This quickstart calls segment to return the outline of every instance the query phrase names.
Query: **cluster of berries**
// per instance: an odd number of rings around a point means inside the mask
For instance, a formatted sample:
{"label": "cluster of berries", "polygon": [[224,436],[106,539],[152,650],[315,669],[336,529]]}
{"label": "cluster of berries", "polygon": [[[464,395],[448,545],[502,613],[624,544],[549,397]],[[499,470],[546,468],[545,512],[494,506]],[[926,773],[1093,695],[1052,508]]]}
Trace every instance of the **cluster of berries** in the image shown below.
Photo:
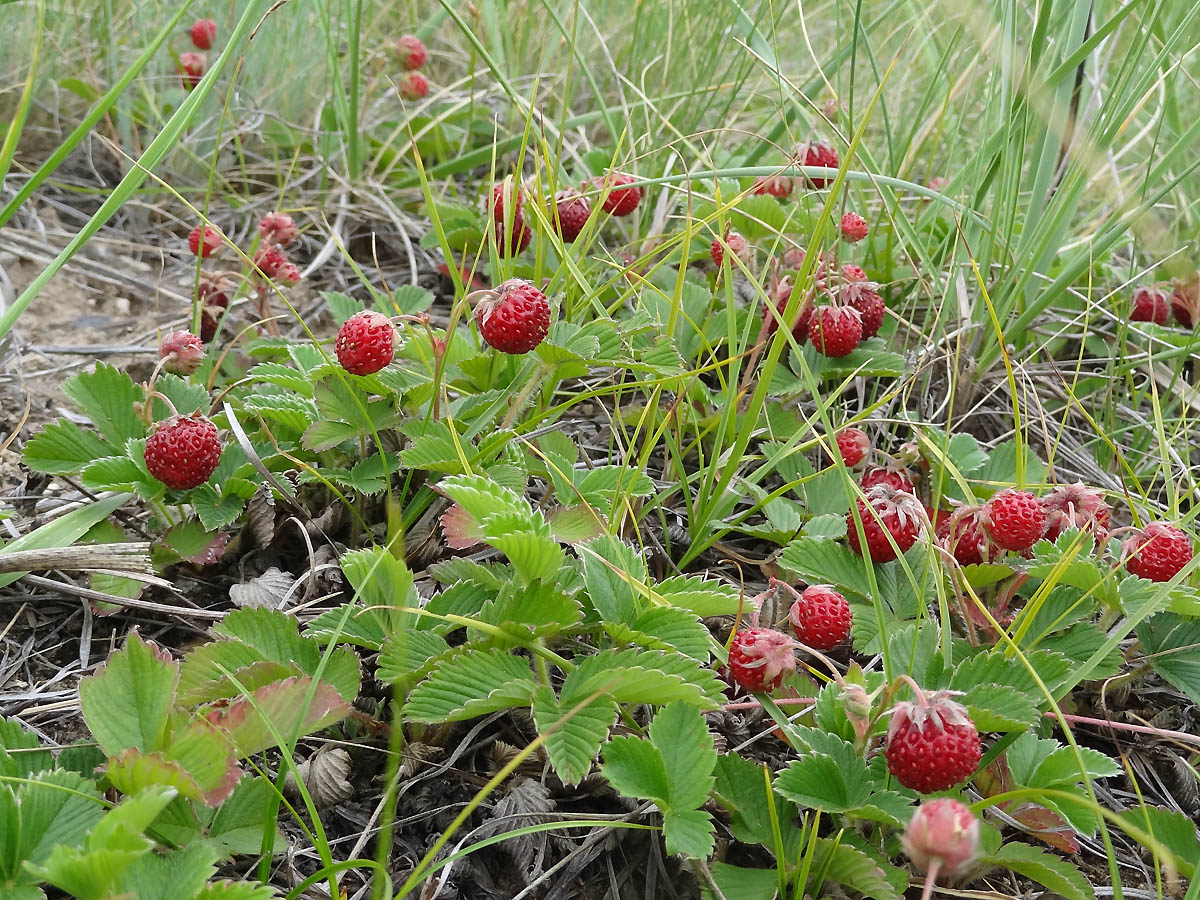
{"label": "cluster of berries", "polygon": [[[253,278],[260,305],[265,310],[266,299],[272,284],[289,286],[297,284],[302,278],[299,268],[287,256],[286,249],[298,236],[298,229],[291,216],[273,212],[264,216],[259,223],[260,244],[253,257]],[[212,341],[221,318],[228,307],[234,288],[233,273],[214,273],[202,270],[197,287],[197,299],[201,306],[200,338],[205,342]],[[202,259],[208,259],[219,254],[226,242],[219,232],[210,226],[203,225],[195,227],[188,235],[188,245],[191,252]]]}
{"label": "cluster of berries", "polygon": [[[1080,483],[1056,486],[1040,498],[1027,491],[1003,488],[980,506],[934,511],[917,497],[916,477],[902,460],[920,458],[913,447],[907,447],[901,461],[882,467],[867,467],[859,482],[864,495],[856,500],[857,510],[847,514],[847,541],[852,548],[875,562],[885,562],[908,550],[932,527],[934,539],[963,566],[995,562],[1007,551],[1027,555],[1038,539],[1056,540],[1066,528],[1076,528],[1091,535],[1099,548],[1108,541],[1111,512],[1100,491]],[[1188,537],[1177,526],[1153,521],[1143,528],[1133,528],[1121,546],[1121,556],[1128,572],[1158,583],[1172,579],[1191,559],[1194,552]],[[844,428],[835,439],[845,465],[857,467],[867,459],[871,449],[868,437],[859,428]],[[856,518],[862,522],[862,539],[856,526]]]}
{"label": "cluster of berries", "polygon": [[1151,322],[1157,325],[1166,325],[1170,317],[1182,328],[1193,329],[1200,320],[1200,272],[1187,279],[1178,279],[1146,286],[1140,286],[1134,291],[1130,321]]}
{"label": "cluster of berries", "polygon": [[420,70],[427,60],[427,51],[422,41],[414,35],[402,35],[396,42],[395,48],[405,72],[398,79],[397,88],[401,97],[406,100],[413,101],[422,99],[429,91],[429,81]]}
{"label": "cluster of berries", "polygon": [[[207,58],[204,52],[187,51],[179,55],[177,65],[181,84],[185,89],[190,91],[198,85],[207,68]],[[216,37],[217,26],[213,19],[198,19],[187,29],[193,46],[199,51],[210,50]]]}
{"label": "cluster of berries", "polygon": [[[614,217],[627,217],[638,207],[642,199],[642,191],[633,176],[617,171],[610,171],[606,175],[590,179],[578,188],[561,190],[547,203],[548,217],[563,243],[574,243],[593,214],[592,202],[585,193],[590,189],[600,193],[602,211]],[[530,197],[525,186],[515,186],[507,179],[493,188],[490,205],[496,241],[505,257],[522,252],[531,244],[532,231],[525,219],[524,208]]]}

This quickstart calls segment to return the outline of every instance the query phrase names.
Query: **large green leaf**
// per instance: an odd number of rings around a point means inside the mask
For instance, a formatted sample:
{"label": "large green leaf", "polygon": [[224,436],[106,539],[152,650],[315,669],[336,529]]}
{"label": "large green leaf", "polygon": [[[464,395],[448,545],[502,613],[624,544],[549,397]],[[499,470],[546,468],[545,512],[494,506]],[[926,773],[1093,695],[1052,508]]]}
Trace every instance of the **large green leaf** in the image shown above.
{"label": "large green leaf", "polygon": [[179,675],[179,666],[166,653],[143,641],[135,630],[130,635],[123,649],[114,653],[97,673],[83,679],[78,687],[84,719],[100,747],[110,757],[130,747],[149,753],[165,747],[167,725]]}

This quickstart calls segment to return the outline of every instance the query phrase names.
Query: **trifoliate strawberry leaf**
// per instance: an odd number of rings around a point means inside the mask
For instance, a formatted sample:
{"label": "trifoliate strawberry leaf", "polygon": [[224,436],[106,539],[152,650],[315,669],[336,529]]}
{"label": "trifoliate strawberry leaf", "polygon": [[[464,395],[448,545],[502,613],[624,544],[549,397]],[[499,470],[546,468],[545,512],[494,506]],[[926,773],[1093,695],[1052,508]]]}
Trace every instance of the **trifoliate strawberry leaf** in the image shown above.
{"label": "trifoliate strawberry leaf", "polygon": [[[203,410],[207,414],[210,400],[208,392],[202,384],[186,380],[172,373],[161,373],[155,384],[155,389],[169,399],[176,413],[187,415]],[[153,417],[156,421],[172,415],[171,409],[163,399],[154,396],[151,401],[153,408]]]}
{"label": "trifoliate strawberry leaf", "polygon": [[716,800],[731,813],[731,828],[734,836],[743,843],[760,845],[773,854],[777,851],[770,809],[773,802],[782,843],[782,853],[785,860],[794,860],[803,840],[803,831],[795,825],[799,820],[797,806],[773,789],[770,803],[767,796],[767,781],[762,767],[735,753],[727,753],[719,756],[716,761],[714,793]]}
{"label": "trifoliate strawberry leaf", "polygon": [[135,492],[141,499],[154,500],[165,496],[166,486],[149,474],[143,462],[144,440],[131,441],[131,449],[137,456],[126,455],[112,456],[96,459],[82,469],[80,480],[83,485],[94,490],[119,490]]}
{"label": "trifoliate strawberry leaf", "polygon": [[586,658],[565,679],[562,689],[563,703],[575,702],[597,691],[603,691],[619,702],[664,704],[677,700],[705,709],[716,708],[721,702],[723,686],[711,669],[680,653],[632,649],[604,650]]}
{"label": "trifoliate strawberry leaf", "polygon": [[52,768],[53,761],[49,750],[43,749],[37,736],[24,728],[15,720],[0,717],[0,776],[11,778],[22,778]]}
{"label": "trifoliate strawberry leaf", "polygon": [[146,437],[147,426],[135,413],[135,405],[144,401],[142,389],[134,383],[128,374],[106,363],[99,362],[93,372],[82,372],[66,380],[61,387],[62,391],[76,403],[92,421],[103,436],[112,446],[123,447],[129,439]]}
{"label": "trifoliate strawberry leaf", "polygon": [[84,678],[78,687],[83,716],[93,736],[103,751],[111,757],[129,746],[149,753],[165,747],[169,713],[175,698],[179,667],[169,653],[143,641],[137,631],[132,631],[122,649],[112,654],[96,674]]}
{"label": "trifoliate strawberry leaf", "polygon": [[530,512],[519,512],[504,512],[493,514],[483,521],[483,537],[488,544],[505,554],[523,584],[529,585],[539,581],[550,582],[562,567],[566,558],[561,545],[551,534],[549,527],[544,521],[535,521],[530,528]]}
{"label": "trifoliate strawberry leaf", "polygon": [[678,809],[699,807],[705,803],[714,783],[712,773],[716,760],[712,738],[703,715],[692,707],[680,702],[673,702],[662,708],[656,715],[649,728],[649,737],[664,759],[670,783],[669,801],[672,807]]}
{"label": "trifoliate strawberry leaf", "polygon": [[[836,358],[822,355],[810,344],[806,344],[801,351],[814,377],[818,380],[847,377],[853,375],[885,378],[900,376],[905,370],[906,361],[903,355],[890,350],[880,337],[863,340],[858,347],[845,356]],[[799,389],[788,393],[808,392],[807,379],[797,379],[800,383]]]}
{"label": "trifoliate strawberry leaf", "polygon": [[775,197],[764,195],[744,197],[730,214],[731,227],[744,235],[748,240],[753,241],[772,236],[776,236],[788,230],[788,211]]}
{"label": "trifoliate strawberry leaf", "polygon": [[775,790],[800,806],[872,821],[876,821],[896,827],[902,826],[910,804],[908,800],[896,792],[877,789],[865,762],[859,757],[837,757],[817,752],[808,752],[803,754],[776,778]]}
{"label": "trifoliate strawberry leaf", "polygon": [[96,433],[86,430],[63,417],[44,426],[24,445],[23,458],[25,464],[35,471],[51,474],[71,474],[78,473],[94,461],[118,454],[117,448],[104,440]]}
{"label": "trifoliate strawberry leaf", "polygon": [[[82,846],[103,815],[103,808],[95,781],[73,772],[56,770],[38,773],[16,786],[0,785],[0,820],[6,824],[0,842],[5,851],[0,861],[0,892],[12,891],[14,896],[20,896],[19,890],[35,890],[35,880],[22,865],[42,865],[56,848],[77,848]],[[40,891],[27,896],[42,896]]]}
{"label": "trifoliate strawberry leaf", "polygon": [[1043,793],[1038,802],[1063,816],[1080,834],[1092,834],[1097,826],[1097,814],[1084,793],[1078,786],[1085,778],[1094,779],[1118,774],[1120,770],[1112,760],[1100,752],[1084,747],[1077,748],[1085,769],[1082,773],[1074,749],[1060,745],[1056,740],[1036,738],[1032,733],[1024,733],[1005,752],[1011,776],[1015,785],[1045,792],[1064,792],[1064,796],[1049,797]]}
{"label": "trifoliate strawberry leaf", "polygon": [[219,488],[211,482],[194,490],[191,495],[191,502],[198,518],[206,530],[214,531],[228,525],[240,517],[249,498],[237,491],[237,486],[226,481]]}
{"label": "trifoliate strawberry leaf", "polygon": [[663,833],[666,850],[670,854],[681,855],[703,860],[711,856],[715,845],[715,827],[711,816],[706,810],[673,808],[663,813]]}
{"label": "trifoliate strawberry leaf", "polygon": [[479,475],[457,475],[440,480],[437,485],[437,490],[460,505],[471,518],[481,524],[494,515],[506,514],[520,518],[524,530],[535,530],[541,521],[526,499],[515,492]]}
{"label": "trifoliate strawberry leaf", "polygon": [[612,536],[604,535],[582,546],[580,552],[587,595],[596,611],[604,622],[632,627],[642,605],[634,585],[644,583],[647,576],[644,559],[628,544]]}
{"label": "trifoliate strawberry leaf", "polygon": [[456,442],[449,425],[442,420],[430,424],[400,455],[401,462],[409,468],[454,474],[461,474],[467,471],[463,456],[469,459],[474,451],[469,443],[460,439]]}
{"label": "trifoliate strawberry leaf", "polygon": [[1067,900],[1089,900],[1096,895],[1087,880],[1074,865],[1062,858],[1026,843],[1012,842],[1003,846],[993,855],[980,858],[981,862],[1006,868],[1028,878]]}
{"label": "trifoliate strawberry leaf", "polygon": [[1037,578],[1072,587],[1089,594],[1088,600],[1063,612],[1069,612],[1081,617],[1089,613],[1097,600],[1112,606],[1118,601],[1118,584],[1110,567],[1099,563],[1091,553],[1094,543],[1090,536],[1075,529],[1066,529],[1054,543],[1046,540],[1038,541],[1033,548],[1034,558],[1026,565],[1026,572]]}
{"label": "trifoliate strawberry leaf", "polygon": [[[316,405],[310,399],[282,393],[280,394],[255,394],[244,398],[241,404],[243,409],[259,414],[272,423],[286,428],[298,433],[304,433],[319,417]],[[296,372],[289,368],[289,372]]]}
{"label": "trifoliate strawberry leaf", "polygon": [[735,614],[741,605],[742,599],[737,588],[730,584],[693,575],[679,575],[662,580],[652,586],[652,590],[658,597],[676,607],[687,610],[702,618],[707,618]]}
{"label": "trifoliate strawberry leaf", "polygon": [[422,672],[430,662],[446,653],[450,648],[443,636],[431,631],[407,630],[401,634],[393,636],[384,642],[378,660],[377,678],[388,685],[407,680]]}
{"label": "trifoliate strawberry leaf", "polygon": [[453,615],[464,617],[476,617],[488,603],[494,600],[497,595],[496,588],[481,584],[469,578],[464,577],[433,596],[423,608],[432,615],[419,617],[417,628],[431,630],[443,635],[462,627],[461,623],[444,621],[435,616]]}
{"label": "trifoliate strawberry leaf", "polygon": [[[256,365],[247,372],[247,377],[251,383],[259,386],[272,385],[306,398],[311,398],[313,391],[313,384],[306,374],[290,366],[274,362],[264,362]],[[291,394],[269,394],[274,397],[289,396]],[[261,396],[252,393],[247,399]]]}
{"label": "trifoliate strawberry leaf", "polygon": [[828,514],[815,516],[807,522],[803,530],[803,535],[809,538],[833,541],[844,537],[847,532],[847,524],[844,516]]}
{"label": "trifoliate strawberry leaf", "polygon": [[413,690],[405,707],[405,715],[414,721],[427,722],[460,721],[495,711],[529,704],[536,686],[527,660],[500,649],[482,651],[472,648],[465,649],[442,660],[431,675]]}
{"label": "trifoliate strawberry leaf", "polygon": [[685,610],[674,607],[655,607],[641,614],[632,627],[616,624],[606,626],[609,633],[617,643],[632,643],[653,649],[675,650],[701,662],[708,662],[710,634],[696,615]]}
{"label": "trifoliate strawberry leaf", "polygon": [[567,784],[577,784],[587,775],[616,717],[617,705],[610,697],[602,696],[576,710],[582,701],[567,705],[562,704],[550,688],[543,685],[538,687],[533,699],[533,714],[539,733],[546,735],[545,747],[557,774]]}
{"label": "trifoliate strawberry leaf", "polygon": [[581,502],[596,506],[610,506],[616,498],[632,496],[639,497],[649,496],[654,490],[654,484],[645,473],[623,466],[610,465],[597,467],[579,474],[575,482],[577,493],[560,498],[566,503]]}
{"label": "trifoliate strawberry leaf", "polygon": [[576,624],[582,616],[582,609],[578,601],[559,591],[553,583],[539,583],[524,587],[515,585],[501,592],[495,599],[484,604],[476,617],[482,622],[499,626],[516,640],[524,642],[537,637],[558,633]]}
{"label": "trifoliate strawberry leaf", "polygon": [[302,443],[305,448],[315,452],[319,452],[333,448],[344,442],[356,437],[360,434],[359,430],[350,424],[330,419],[320,419],[312,424],[304,433],[302,437]]}
{"label": "trifoliate strawberry leaf", "polygon": [[[802,536],[791,542],[784,549],[779,559],[780,566],[786,573],[808,583],[834,584],[840,588],[863,597],[871,596],[870,584],[865,574],[863,558],[841,544],[828,540]],[[881,567],[877,567],[877,574],[881,571]]]}
{"label": "trifoliate strawberry leaf", "polygon": [[[1065,631],[1054,634],[1038,642],[1040,648],[1057,653],[1067,658],[1074,665],[1078,665],[1092,658],[1106,642],[1107,636],[1098,626],[1090,622],[1080,622]],[[1092,680],[1108,678],[1118,673],[1126,663],[1120,647],[1115,647],[1097,661],[1091,675]]]}
{"label": "trifoliate strawberry leaf", "polygon": [[972,720],[979,732],[998,732],[1023,731],[1033,726],[1039,718],[1037,706],[1033,698],[1010,687],[992,683],[975,683],[970,686],[958,701],[967,707]]}
{"label": "trifoliate strawberry leaf", "polygon": [[[1020,660],[1008,657],[1004,650],[994,649],[976,653],[961,661],[956,667],[951,677],[950,684],[951,689],[965,691],[977,684],[999,684],[1034,698],[1039,705],[1044,702],[1044,697],[1033,676]],[[1047,650],[1036,650],[1022,654],[1024,658],[1052,692],[1071,671],[1072,663],[1060,654]]]}
{"label": "trifoliate strawberry leaf", "polygon": [[379,610],[367,608],[358,603],[342,605],[325,611],[309,622],[304,631],[305,637],[327,644],[336,632],[338,642],[358,646],[370,650],[379,650],[387,636],[385,624],[377,614]]}
{"label": "trifoliate strawberry leaf", "polygon": [[669,808],[670,785],[665,762],[661,754],[650,741],[635,737],[623,736],[611,739],[603,748],[603,764],[601,770],[605,778],[614,789],[628,797],[652,800],[662,809]]}
{"label": "trifoliate strawberry leaf", "polygon": [[592,507],[584,505],[557,507],[547,510],[547,518],[554,538],[561,543],[575,544],[584,543],[596,539],[605,533],[607,526],[605,518]]}
{"label": "trifoliate strawberry leaf", "polygon": [[1165,612],[1146,620],[1137,628],[1137,634],[1147,661],[1160,676],[1186,694],[1195,703],[1200,703],[1200,620],[1189,620],[1173,613]]}

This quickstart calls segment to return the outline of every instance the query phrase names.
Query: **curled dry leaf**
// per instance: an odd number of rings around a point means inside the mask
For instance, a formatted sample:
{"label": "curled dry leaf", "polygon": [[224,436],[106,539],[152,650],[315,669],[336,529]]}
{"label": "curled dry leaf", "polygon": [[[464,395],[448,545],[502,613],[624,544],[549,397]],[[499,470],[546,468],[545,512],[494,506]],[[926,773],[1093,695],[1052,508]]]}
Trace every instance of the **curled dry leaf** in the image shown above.
{"label": "curled dry leaf", "polygon": [[442,748],[418,742],[411,742],[404,747],[402,760],[399,770],[401,777],[409,777],[416,774],[443,755]]}
{"label": "curled dry leaf", "polygon": [[229,592],[231,601],[238,607],[263,607],[281,610],[296,580],[294,576],[275,567],[271,567],[261,575],[244,584],[230,586]]}
{"label": "curled dry leaf", "polygon": [[[351,768],[351,760],[347,751],[341,748],[323,748],[296,766],[297,774],[307,789],[315,805],[319,808],[326,808],[346,801],[353,794],[353,787],[348,779]],[[289,772],[285,778],[284,793],[294,802],[298,802],[301,798],[294,774]]]}
{"label": "curled dry leaf", "polygon": [[[539,781],[526,777],[517,777],[512,782],[508,793],[495,804],[492,817],[479,828],[477,834],[481,839],[541,823],[546,815],[554,811],[555,805],[548,788]],[[543,832],[523,836],[504,841],[500,846],[509,851],[519,868],[528,873],[534,867],[535,861],[544,856],[547,835]]]}
{"label": "curled dry leaf", "polygon": [[253,536],[258,545],[262,547],[267,547],[275,537],[276,509],[276,503],[271,490],[268,486],[262,484],[250,500],[247,507],[246,516],[246,527]]}

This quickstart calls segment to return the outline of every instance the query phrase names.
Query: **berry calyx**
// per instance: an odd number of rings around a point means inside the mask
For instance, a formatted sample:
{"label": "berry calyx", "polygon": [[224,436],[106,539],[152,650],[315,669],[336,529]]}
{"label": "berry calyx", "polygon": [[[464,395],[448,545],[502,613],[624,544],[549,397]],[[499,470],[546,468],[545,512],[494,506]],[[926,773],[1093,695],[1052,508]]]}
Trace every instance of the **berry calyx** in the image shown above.
{"label": "berry calyx", "polygon": [[1047,526],[1044,538],[1054,542],[1066,528],[1076,528],[1091,534],[1099,544],[1107,538],[1111,512],[1100,491],[1078,482],[1074,484],[1056,486],[1040,500],[1046,514]]}
{"label": "berry calyx", "polygon": [[769,176],[760,176],[755,180],[752,191],[755,195],[768,195],[780,198],[785,198],[793,192],[794,180],[791,176],[781,175],[771,175]]}
{"label": "berry calyx", "polygon": [[893,709],[885,746],[885,755],[889,770],[904,787],[926,794],[946,790],[968,779],[976,773],[981,756],[981,741],[978,733],[964,706],[952,699],[957,692],[941,691],[928,695],[918,693],[916,702],[899,702]]}
{"label": "berry calyx", "polygon": [[1172,292],[1170,300],[1172,313],[1177,323],[1184,328],[1191,329],[1200,321],[1200,273],[1192,275],[1189,279],[1177,279],[1172,284]]}
{"label": "berry calyx", "polygon": [[209,226],[197,226],[188,234],[188,245],[191,253],[203,259],[214,255],[223,247],[224,241],[217,230]]}
{"label": "berry calyx", "polygon": [[1140,286],[1134,291],[1130,316],[1130,321],[1139,321],[1152,322],[1158,325],[1165,325],[1171,308],[1168,291],[1161,285]]}
{"label": "berry calyx", "polygon": [[856,510],[862,525],[865,546],[860,542],[854,509],[846,517],[848,543],[852,549],[878,563],[890,561],[913,546],[925,530],[926,513],[917,498],[910,493],[896,490],[885,484],[878,484],[867,491],[864,497],[856,498]]}
{"label": "berry calyx", "polygon": [[1020,553],[1029,549],[1044,535],[1047,525],[1047,516],[1040,501],[1031,493],[1009,488],[998,492],[984,504],[980,518],[980,525],[990,541],[999,548]]}
{"label": "berry calyx", "polygon": [[858,347],[863,335],[862,317],[858,310],[849,306],[823,306],[816,309],[808,326],[809,337],[817,350],[828,357],[835,358],[844,357]]}
{"label": "berry calyx", "polygon": [[278,212],[274,212],[264,215],[259,224],[259,233],[265,243],[285,247],[291,244],[298,234],[298,229],[292,217]]}
{"label": "berry calyx", "polygon": [[788,618],[797,640],[812,649],[824,652],[833,649],[843,643],[849,637],[852,621],[851,607],[842,594],[835,590],[832,585],[813,585],[804,590],[790,608]]}
{"label": "berry calyx", "polygon": [[206,70],[206,58],[204,54],[191,52],[180,53],[177,67],[182,86],[189,91],[195,88],[200,82]]}
{"label": "berry calyx", "polygon": [[188,32],[193,45],[200,50],[210,50],[215,39],[217,28],[215,21],[211,19],[197,19],[190,27]]}
{"label": "berry calyx", "polygon": [[364,311],[351,316],[340,328],[335,341],[335,351],[339,363],[347,372],[357,375],[368,375],[379,371],[391,363],[394,357],[396,337],[395,330],[387,317],[376,311]]}
{"label": "berry calyx", "polygon": [[842,302],[858,310],[862,320],[862,335],[864,339],[874,337],[882,326],[886,311],[886,306],[878,291],[879,285],[867,279],[865,272],[859,266],[845,265],[841,269],[842,283],[839,296]]}
{"label": "berry calyx", "polygon": [[587,223],[592,211],[590,201],[579,192],[574,190],[564,190],[557,193],[555,198],[556,210],[556,222],[560,236],[565,243],[571,243],[575,241]]}
{"label": "berry calyx", "polygon": [[787,675],[795,671],[794,643],[786,635],[772,629],[752,627],[738,632],[734,637],[729,648],[729,670],[736,683],[748,692],[768,692],[779,686]]}
{"label": "berry calyx", "polygon": [[1186,534],[1177,527],[1162,522],[1152,522],[1126,539],[1122,545],[1122,555],[1126,568],[1131,574],[1156,582],[1168,581],[1181,571],[1193,557],[1194,551]]}
{"label": "berry calyx", "polygon": [[406,34],[397,39],[395,49],[399,56],[401,65],[410,71],[422,68],[427,60],[427,50],[422,41],[414,35]]}
{"label": "berry calyx", "polygon": [[844,464],[848,467],[852,468],[860,464],[871,449],[870,439],[863,430],[854,426],[848,426],[837,433],[835,438],[838,449]]}
{"label": "berry calyx", "polygon": [[219,464],[222,448],[217,428],[208,418],[199,413],[186,416],[175,416],[160,423],[145,442],[144,459],[147,469],[152,476],[170,488],[178,490],[189,490],[207,482]]}
{"label": "berry calyx", "polygon": [[897,491],[915,494],[916,488],[915,479],[908,469],[900,468],[890,465],[886,467],[877,466],[867,469],[860,480],[860,486],[865,492],[869,489],[878,485],[886,485]]}
{"label": "berry calyx", "polygon": [[954,878],[964,873],[978,855],[980,834],[979,821],[968,807],[953,798],[935,798],[920,804],[901,837],[901,845],[913,864],[923,872]]}
{"label": "berry calyx", "polygon": [[841,220],[841,231],[843,239],[850,243],[855,243],[867,237],[869,226],[865,219],[857,213],[852,211],[844,214]]}
{"label": "berry calyx", "polygon": [[510,279],[491,291],[478,292],[483,296],[476,305],[474,316],[483,339],[492,347],[502,352],[512,354],[524,354],[536,348],[548,334],[550,320],[550,308],[545,294],[528,281],[520,279]]}
{"label": "berry calyx", "polygon": [[202,363],[205,355],[204,347],[200,337],[188,331],[176,331],[164,338],[160,346],[159,353],[163,369],[172,373],[185,376],[194,373]]}
{"label": "berry calyx", "polygon": [[413,70],[407,72],[396,81],[399,94],[403,99],[411,101],[419,100],[426,96],[429,90],[429,81],[421,72]]}
{"label": "berry calyx", "polygon": [[602,209],[607,213],[616,217],[623,217],[632,213],[638,206],[642,198],[642,191],[640,187],[632,186],[636,180],[633,176],[617,171],[611,171],[601,178],[595,180],[596,185],[603,191],[608,191],[602,204]]}

